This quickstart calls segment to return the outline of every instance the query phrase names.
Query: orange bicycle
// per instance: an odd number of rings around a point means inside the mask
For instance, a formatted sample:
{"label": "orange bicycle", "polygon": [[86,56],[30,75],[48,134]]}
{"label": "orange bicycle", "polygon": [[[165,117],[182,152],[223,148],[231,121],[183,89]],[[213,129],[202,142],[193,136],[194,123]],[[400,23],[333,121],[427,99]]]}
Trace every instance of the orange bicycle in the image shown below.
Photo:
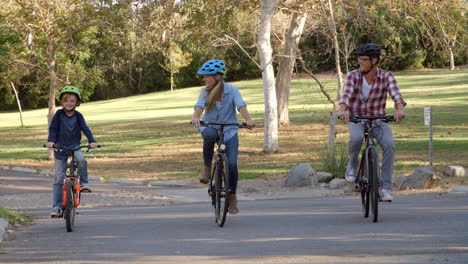
{"label": "orange bicycle", "polygon": [[[81,189],[79,179],[75,174],[75,172],[77,169],[77,164],[75,160],[74,152],[83,148],[87,148],[86,152],[90,152],[92,150],[89,145],[85,145],[72,149],[66,148],[55,143],[52,147],[58,151],[64,151],[68,152],[71,159],[70,163],[68,164],[69,172],[65,177],[62,189],[63,191],[63,197],[62,208],[60,214],[55,218],[64,217],[66,224],[66,228],[68,232],[72,232],[74,228],[75,216],[77,214],[76,209],[80,204],[81,196]],[[101,147],[99,144],[97,147]]]}

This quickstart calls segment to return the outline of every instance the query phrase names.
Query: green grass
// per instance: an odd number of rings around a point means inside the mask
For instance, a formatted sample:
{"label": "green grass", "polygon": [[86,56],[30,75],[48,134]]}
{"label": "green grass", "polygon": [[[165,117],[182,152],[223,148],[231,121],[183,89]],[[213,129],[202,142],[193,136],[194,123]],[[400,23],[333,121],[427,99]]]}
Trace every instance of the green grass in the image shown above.
{"label": "green grass", "polygon": [[[112,100],[83,103],[78,109],[84,116],[99,143],[103,145],[102,150],[88,155],[90,175],[143,179],[170,179],[195,177],[201,168],[201,138],[194,128],[188,125],[201,86],[179,90],[147,94]],[[450,72],[445,70],[436,71],[400,72],[395,73],[405,99],[408,103],[406,110],[407,119],[399,124],[392,124],[397,149],[396,168],[397,173],[409,173],[417,167],[428,165],[428,129],[423,122],[423,107],[433,106],[434,140],[434,163],[436,170],[452,164],[468,166],[468,102],[467,97],[468,69]],[[331,106],[320,93],[314,80],[293,78],[290,100],[291,126],[280,128],[280,152],[269,155],[262,153],[264,105],[262,81],[257,80],[234,82],[240,89],[249,110],[259,126],[256,130],[240,130],[239,166],[241,178],[255,178],[272,175],[284,175],[291,167],[301,163],[310,163],[316,168],[321,168],[319,152],[325,148],[328,135],[328,119]],[[47,152],[42,146],[47,139],[47,109],[24,111],[23,118],[26,128],[20,128],[19,114],[14,112],[0,113],[0,165],[23,166],[51,170],[54,162],[47,160]],[[346,126],[340,122],[336,141],[346,142],[348,135]],[[322,79],[330,94],[334,97],[336,84],[335,78]],[[393,113],[391,99],[387,102],[388,114]]]}
{"label": "green grass", "polygon": [[0,218],[3,218],[7,220],[10,224],[14,224],[16,223],[24,225],[25,224],[30,224],[34,218],[17,213],[13,211],[8,210],[0,206]]}

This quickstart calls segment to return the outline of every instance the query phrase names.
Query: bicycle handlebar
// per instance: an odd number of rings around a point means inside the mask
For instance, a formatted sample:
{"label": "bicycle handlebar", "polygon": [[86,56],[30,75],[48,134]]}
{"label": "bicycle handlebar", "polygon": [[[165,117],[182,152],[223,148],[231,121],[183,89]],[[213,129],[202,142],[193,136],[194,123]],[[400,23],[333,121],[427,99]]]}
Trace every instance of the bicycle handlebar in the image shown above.
{"label": "bicycle handlebar", "polygon": [[382,120],[382,121],[387,123],[391,121],[395,121],[394,116],[350,116],[350,122],[358,123],[359,121],[364,120]]}
{"label": "bicycle handlebar", "polygon": [[[251,128],[247,126],[247,123],[225,123],[209,122],[201,121],[200,119],[200,126],[204,126],[207,127],[212,125],[227,126],[233,125],[234,126],[238,126],[240,128]],[[190,123],[192,124],[191,120]],[[255,127],[254,125],[253,127]]]}
{"label": "bicycle handlebar", "polygon": [[[90,145],[82,145],[74,149],[67,148],[62,146],[58,144],[53,144],[53,147],[51,147],[58,150],[75,151],[76,151],[83,148],[88,148],[87,152],[91,150]],[[101,146],[102,145],[97,145],[97,148],[100,148]],[[45,144],[42,146],[47,148],[47,145]]]}

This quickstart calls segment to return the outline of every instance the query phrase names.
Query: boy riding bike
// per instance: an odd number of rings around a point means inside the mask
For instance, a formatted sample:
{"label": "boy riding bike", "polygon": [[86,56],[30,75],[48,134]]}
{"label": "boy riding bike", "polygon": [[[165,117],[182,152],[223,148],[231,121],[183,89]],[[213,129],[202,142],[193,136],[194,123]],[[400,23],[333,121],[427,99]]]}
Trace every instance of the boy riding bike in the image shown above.
{"label": "boy riding bike", "polygon": [[[81,98],[80,91],[75,86],[66,86],[61,91],[59,99],[63,107],[56,112],[49,127],[48,143],[45,145],[50,149],[56,144],[71,149],[79,147],[82,137],[81,132],[83,132],[87,138],[91,148],[97,148],[97,144],[81,113],[74,109],[80,105]],[[55,158],[55,177],[53,187],[53,209],[51,213],[51,217],[59,217],[62,206],[63,195],[62,188],[63,183],[66,172],[69,153],[55,150],[54,154]],[[75,160],[78,165],[78,171],[77,175],[80,180],[81,190],[90,192],[91,190],[88,184],[87,162],[82,150],[75,151]]]}

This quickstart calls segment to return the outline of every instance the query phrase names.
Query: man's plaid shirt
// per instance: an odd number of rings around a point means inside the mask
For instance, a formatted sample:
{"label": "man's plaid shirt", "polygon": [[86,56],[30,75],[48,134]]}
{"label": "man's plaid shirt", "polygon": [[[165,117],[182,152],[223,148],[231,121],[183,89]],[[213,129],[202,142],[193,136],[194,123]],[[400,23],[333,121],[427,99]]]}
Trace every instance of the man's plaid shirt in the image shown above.
{"label": "man's plaid shirt", "polygon": [[368,98],[364,98],[362,91],[363,81],[364,75],[361,70],[355,70],[349,73],[348,73],[345,84],[343,94],[340,100],[340,104],[344,104],[347,106],[351,116],[368,116],[372,115],[377,116],[383,116],[387,114],[385,110],[386,106],[387,93],[390,95],[396,106],[398,104],[402,104],[406,107],[406,102],[404,101],[394,76],[390,71],[387,71],[377,68],[377,72],[372,84]]}

